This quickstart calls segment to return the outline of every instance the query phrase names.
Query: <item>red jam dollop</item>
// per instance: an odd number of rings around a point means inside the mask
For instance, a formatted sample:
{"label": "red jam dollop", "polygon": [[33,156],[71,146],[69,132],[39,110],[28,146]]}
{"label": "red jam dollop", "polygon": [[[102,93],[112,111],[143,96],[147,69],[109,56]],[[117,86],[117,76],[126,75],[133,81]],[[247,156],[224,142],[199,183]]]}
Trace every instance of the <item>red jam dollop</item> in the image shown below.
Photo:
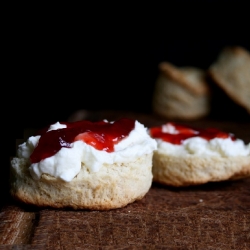
{"label": "red jam dollop", "polygon": [[234,135],[218,130],[220,129],[212,128],[200,129],[189,127],[191,126],[186,126],[170,122],[165,124],[166,125],[172,126],[176,129],[175,130],[176,133],[171,133],[165,132],[162,130],[162,126],[155,127],[151,127],[149,130],[150,136],[156,139],[160,139],[166,142],[172,143],[173,144],[178,145],[182,144],[183,141],[189,138],[196,137],[200,137],[208,141],[215,138],[224,138],[222,139],[230,138],[234,141],[236,139]]}
{"label": "red jam dollop", "polygon": [[135,125],[135,120],[124,118],[111,123],[103,121],[93,122],[84,120],[70,123],[70,122],[61,122],[68,127],[55,130],[48,131],[49,126],[42,130],[38,131],[37,135],[41,135],[37,146],[34,150],[30,157],[31,162],[35,163],[39,162],[44,159],[50,157],[54,155],[63,147],[70,148],[72,143],[76,141],[81,140],[98,150],[102,150],[108,152],[114,152],[114,145],[120,142],[124,138],[128,136],[130,132],[134,129]]}

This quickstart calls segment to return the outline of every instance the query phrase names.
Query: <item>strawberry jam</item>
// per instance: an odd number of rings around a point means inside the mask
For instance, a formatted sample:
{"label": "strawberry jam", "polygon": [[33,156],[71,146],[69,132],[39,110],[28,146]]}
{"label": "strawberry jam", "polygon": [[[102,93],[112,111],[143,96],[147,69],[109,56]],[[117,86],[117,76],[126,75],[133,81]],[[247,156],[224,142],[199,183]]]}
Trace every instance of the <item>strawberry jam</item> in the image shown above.
{"label": "strawberry jam", "polygon": [[199,129],[195,129],[191,127],[173,123],[167,123],[166,126],[170,126],[175,131],[173,132],[164,132],[164,130],[162,126],[157,127],[153,127],[149,130],[151,137],[165,141],[173,144],[178,145],[182,144],[183,141],[189,138],[196,137],[200,137],[208,141],[215,138],[224,138],[222,139],[230,138],[233,140],[237,139],[234,136],[234,135],[226,133],[215,128]]}
{"label": "strawberry jam", "polygon": [[94,122],[84,120],[70,123],[66,122],[60,123],[67,125],[67,127],[55,130],[51,130],[47,132],[48,128],[39,131],[37,134],[41,136],[37,146],[34,150],[30,157],[32,163],[36,163],[44,159],[54,155],[63,147],[69,148],[72,147],[72,143],[76,141],[81,140],[98,150],[102,150],[108,152],[114,152],[114,145],[120,142],[124,138],[128,136],[130,132],[134,129],[135,125],[135,121],[130,119],[123,118],[116,121],[112,123],[109,123],[104,121]]}

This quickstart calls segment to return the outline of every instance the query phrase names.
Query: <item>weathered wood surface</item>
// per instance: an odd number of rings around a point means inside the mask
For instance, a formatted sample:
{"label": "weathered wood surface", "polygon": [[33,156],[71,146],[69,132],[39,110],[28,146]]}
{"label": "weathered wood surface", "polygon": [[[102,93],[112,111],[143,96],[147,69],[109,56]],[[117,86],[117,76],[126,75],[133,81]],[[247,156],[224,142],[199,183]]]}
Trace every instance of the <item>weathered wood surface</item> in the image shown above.
{"label": "weathered wood surface", "polygon": [[[178,188],[173,188],[159,185],[154,183],[146,196],[141,200],[122,208],[108,211],[76,211],[70,210],[40,209],[16,203],[11,198],[7,199],[0,212],[0,249],[54,249],[102,249],[106,250],[113,249],[169,249],[173,250],[190,249],[203,249],[222,250],[226,249],[245,250],[250,249],[250,179],[212,183],[194,187]],[[236,122],[196,121],[193,125],[202,126],[215,126],[235,134],[246,142],[250,142],[250,122]],[[160,124],[163,120],[153,119],[146,116],[134,116],[147,126]],[[118,117],[111,113],[107,113],[104,118],[113,119]],[[102,119],[103,114],[95,114],[92,119]]]}

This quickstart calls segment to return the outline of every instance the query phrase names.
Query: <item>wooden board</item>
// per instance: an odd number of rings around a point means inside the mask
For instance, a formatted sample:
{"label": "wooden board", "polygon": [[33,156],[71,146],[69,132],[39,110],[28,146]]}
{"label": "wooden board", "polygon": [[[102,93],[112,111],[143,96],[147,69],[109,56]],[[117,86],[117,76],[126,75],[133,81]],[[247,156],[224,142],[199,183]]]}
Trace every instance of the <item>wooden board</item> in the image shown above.
{"label": "wooden board", "polygon": [[[250,178],[242,180],[211,183],[194,187],[178,188],[167,187],[153,183],[151,189],[143,199],[120,209],[105,211],[98,211],[41,209],[17,203],[8,197],[1,208],[0,215],[0,249],[91,249],[172,249],[212,249],[216,250],[229,249],[245,250],[250,249]],[[235,134],[246,142],[250,143],[250,122],[222,122],[206,120],[191,122],[195,126],[214,126]],[[136,118],[147,126],[157,125],[161,123],[161,119],[136,114],[104,112],[104,113],[87,114],[89,119],[98,120],[103,118],[114,119],[120,116],[124,116]]]}

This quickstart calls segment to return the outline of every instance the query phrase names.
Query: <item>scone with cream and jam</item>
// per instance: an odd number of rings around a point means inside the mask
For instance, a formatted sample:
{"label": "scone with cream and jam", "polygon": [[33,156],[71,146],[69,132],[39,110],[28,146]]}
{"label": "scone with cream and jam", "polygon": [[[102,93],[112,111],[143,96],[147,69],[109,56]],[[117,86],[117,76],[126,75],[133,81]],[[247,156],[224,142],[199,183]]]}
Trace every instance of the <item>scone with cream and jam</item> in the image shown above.
{"label": "scone with cream and jam", "polygon": [[156,141],[149,136],[147,129],[144,125],[135,120],[125,118],[110,122],[105,120],[96,122],[87,121],[87,120],[72,122],[55,123],[40,131],[37,135],[29,137],[26,142],[19,145],[17,149],[17,156],[11,160],[11,178],[10,180],[11,188],[10,192],[13,197],[25,203],[45,207],[82,209],[101,210],[105,210],[123,207],[130,203],[143,198],[150,188],[152,183],[152,161],[153,153],[157,147]]}
{"label": "scone with cream and jam", "polygon": [[210,182],[250,177],[250,144],[245,144],[243,140],[236,138],[233,134],[224,132],[214,128],[199,129],[170,122],[161,126],[149,128],[149,132],[152,137],[157,140],[158,148],[153,157],[153,181],[163,184],[177,187],[202,184]]}

